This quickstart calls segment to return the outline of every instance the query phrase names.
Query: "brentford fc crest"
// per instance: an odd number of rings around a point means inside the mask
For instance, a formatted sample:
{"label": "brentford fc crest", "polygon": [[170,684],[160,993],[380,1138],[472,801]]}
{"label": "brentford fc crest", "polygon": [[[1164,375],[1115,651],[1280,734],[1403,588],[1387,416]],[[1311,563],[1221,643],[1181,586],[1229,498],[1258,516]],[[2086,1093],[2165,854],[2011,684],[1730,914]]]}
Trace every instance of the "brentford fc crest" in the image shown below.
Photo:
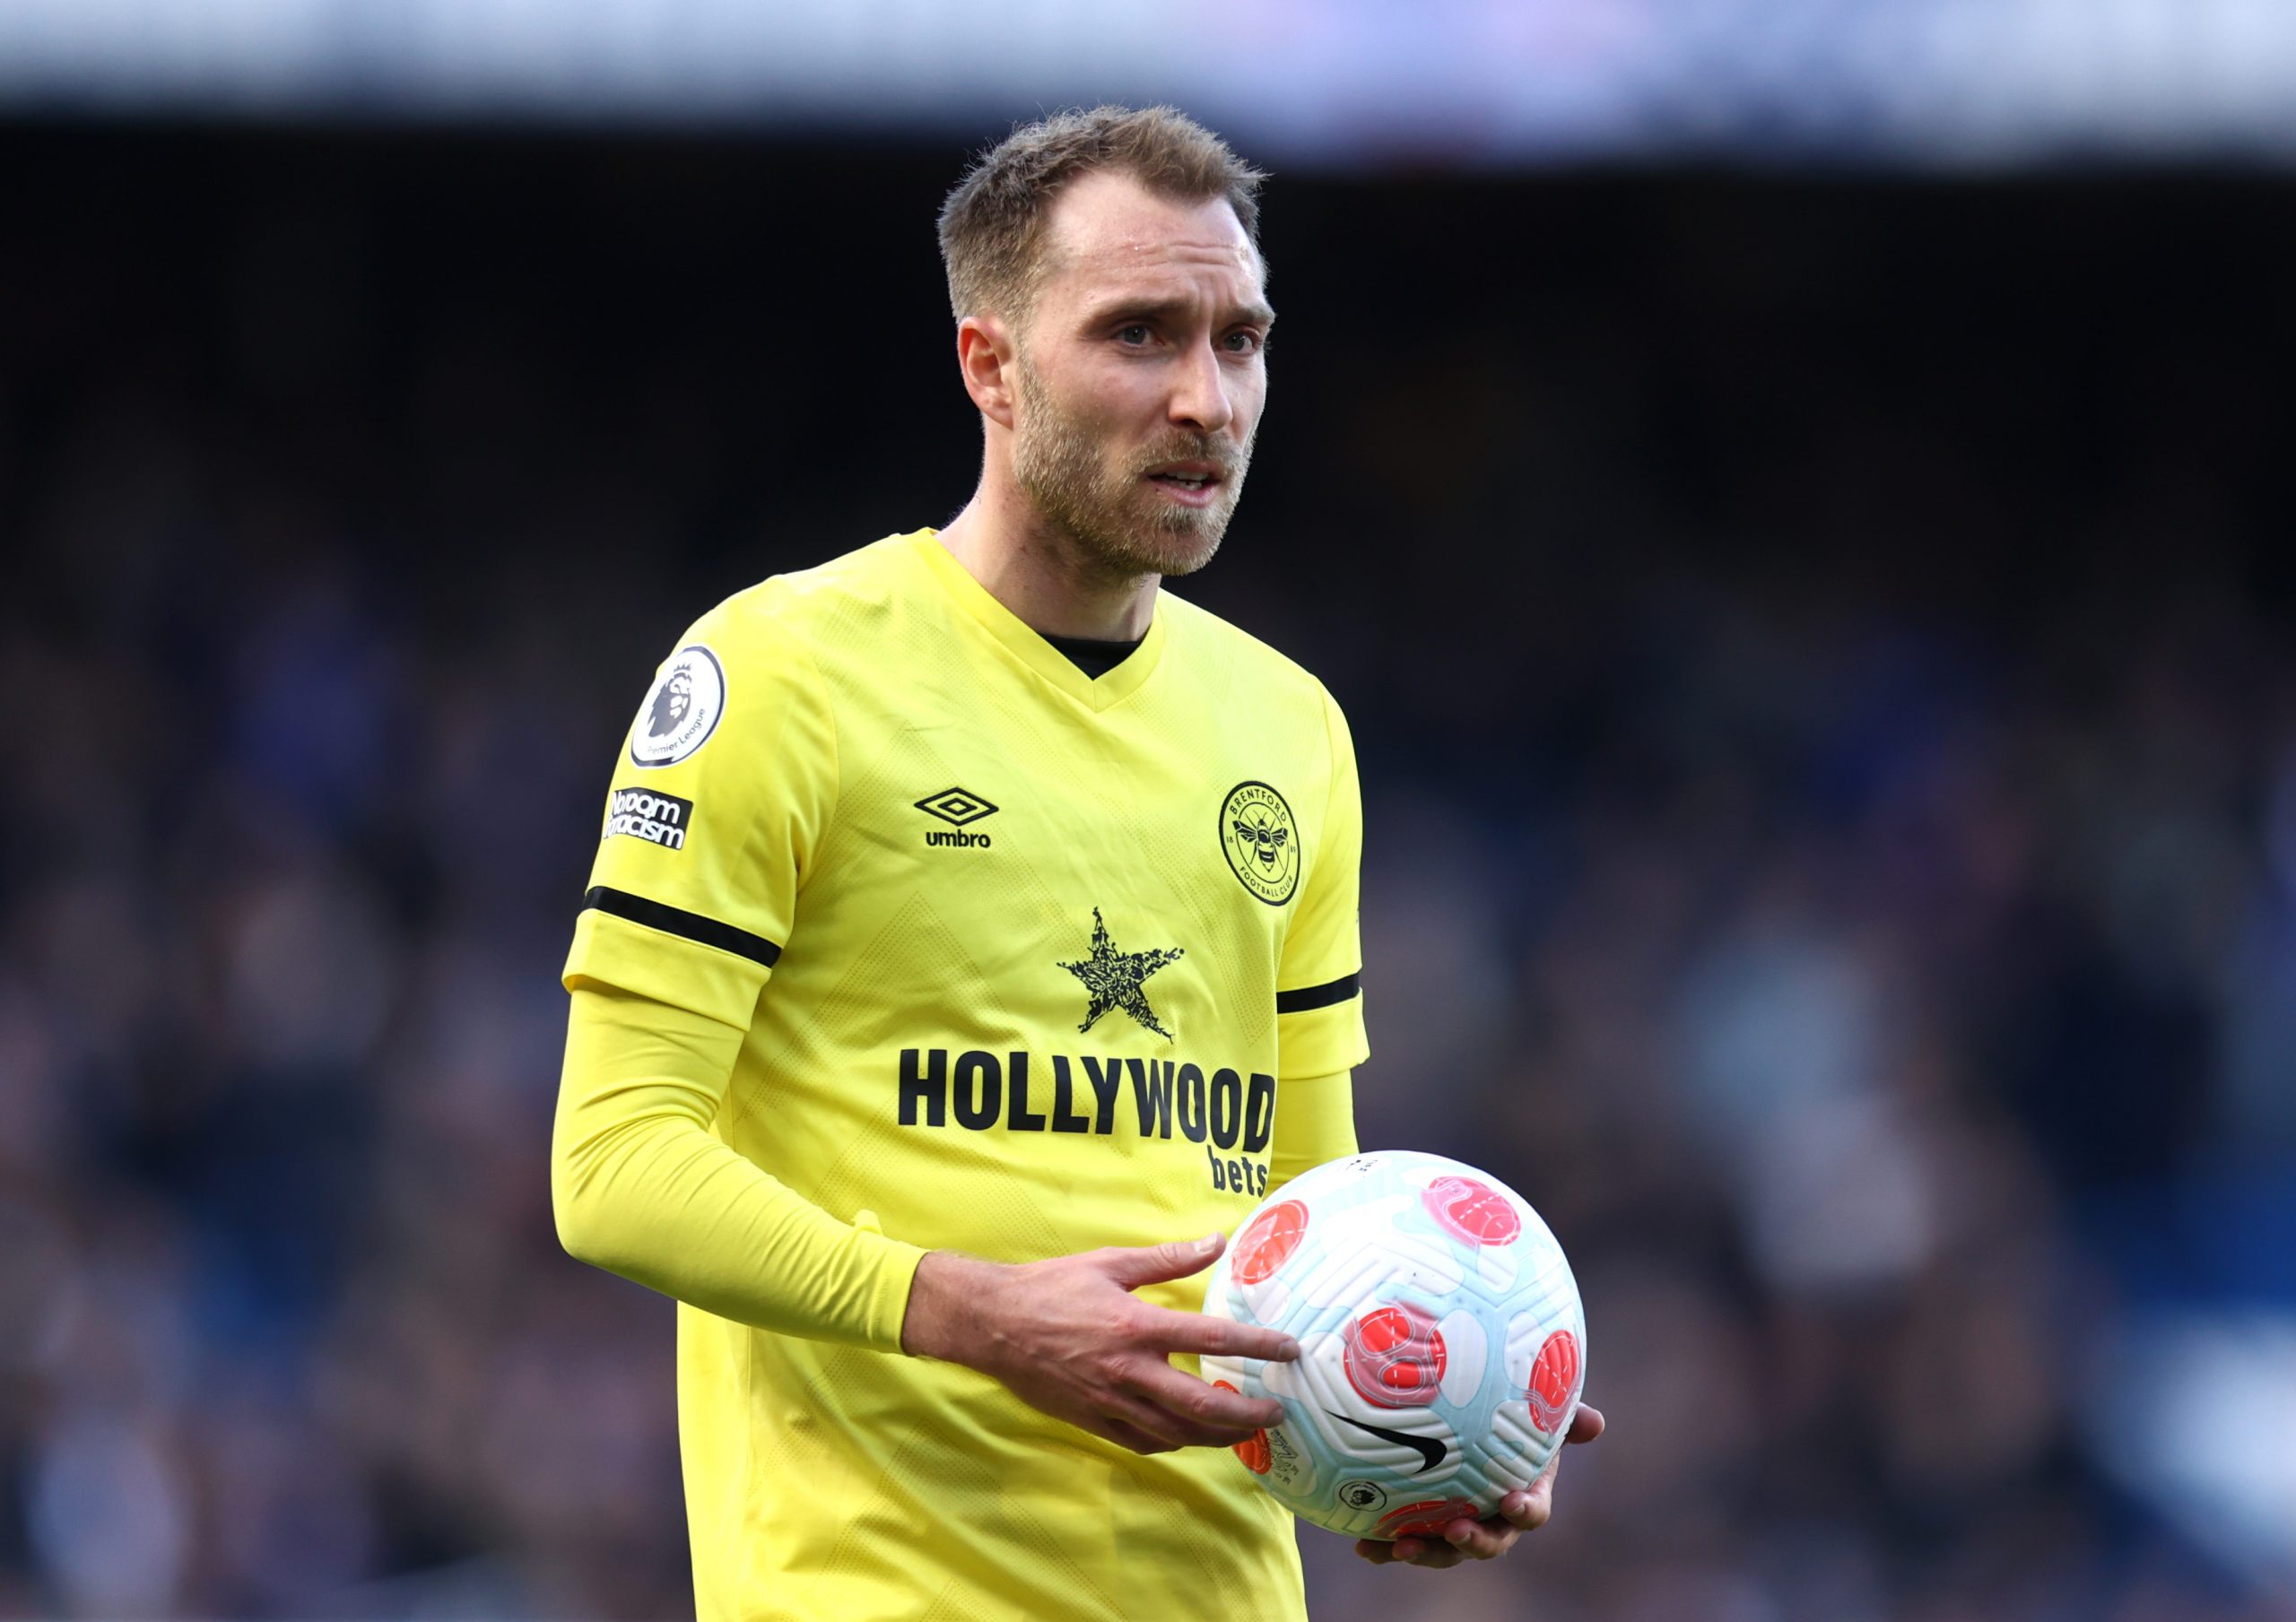
{"label": "brentford fc crest", "polygon": [[1250,893],[1265,904],[1280,906],[1289,902],[1297,888],[1300,868],[1300,852],[1294,818],[1283,795],[1267,784],[1247,780],[1228,792],[1221,808],[1219,833],[1222,852],[1237,878]]}
{"label": "brentford fc crest", "polygon": [[726,681],[717,655],[705,645],[694,644],[680,649],[665,663],[634,724],[631,742],[631,760],[641,768],[671,766],[690,758],[709,740],[725,709]]}

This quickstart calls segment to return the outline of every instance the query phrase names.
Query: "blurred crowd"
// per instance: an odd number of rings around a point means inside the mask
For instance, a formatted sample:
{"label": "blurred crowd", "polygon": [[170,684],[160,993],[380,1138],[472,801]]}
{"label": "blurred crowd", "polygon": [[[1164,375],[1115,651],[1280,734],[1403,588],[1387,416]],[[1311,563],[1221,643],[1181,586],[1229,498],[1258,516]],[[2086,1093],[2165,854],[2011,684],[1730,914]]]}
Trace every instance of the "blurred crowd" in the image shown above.
{"label": "blurred crowd", "polygon": [[[2180,1444],[2140,1341],[2162,1314],[2296,1314],[2296,599],[2272,404],[2292,357],[2274,305],[2296,247],[2255,223],[2284,187],[1871,188],[1622,180],[1470,186],[1278,182],[1267,203],[1280,334],[1268,428],[1228,553],[1184,587],[1322,673],[1352,715],[1367,781],[1366,981],[1375,1058],[1358,1076],[1361,1139],[1461,1154],[1523,1188],[1573,1254],[1590,1322],[1589,1391],[1613,1430],[1566,1462],[1554,1523],[1496,1566],[1442,1574],[1361,1566],[1336,1539],[1303,1532],[1318,1622],[2257,1622],[2296,1615],[2296,1553],[2197,1535],[2143,1468]],[[950,376],[928,218],[954,156],[0,131],[24,186],[0,233],[0,1617],[652,1618],[689,1611],[665,1302],[566,1259],[552,1234],[544,1159],[565,1005],[556,981],[621,730],[681,624],[728,589],[952,511],[970,488],[973,428]]]}

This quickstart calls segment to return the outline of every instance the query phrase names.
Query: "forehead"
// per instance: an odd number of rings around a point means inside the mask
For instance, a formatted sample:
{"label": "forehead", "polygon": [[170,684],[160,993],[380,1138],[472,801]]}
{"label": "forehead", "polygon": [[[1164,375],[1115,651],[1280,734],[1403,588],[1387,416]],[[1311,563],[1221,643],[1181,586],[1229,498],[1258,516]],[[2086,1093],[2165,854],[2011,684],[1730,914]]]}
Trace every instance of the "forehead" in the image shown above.
{"label": "forehead", "polygon": [[1159,196],[1126,174],[1100,170],[1080,178],[1057,195],[1047,214],[1042,301],[1081,302],[1135,295],[1159,299],[1192,295],[1231,303],[1257,302],[1262,299],[1263,266],[1233,210],[1223,198],[1191,203]]}

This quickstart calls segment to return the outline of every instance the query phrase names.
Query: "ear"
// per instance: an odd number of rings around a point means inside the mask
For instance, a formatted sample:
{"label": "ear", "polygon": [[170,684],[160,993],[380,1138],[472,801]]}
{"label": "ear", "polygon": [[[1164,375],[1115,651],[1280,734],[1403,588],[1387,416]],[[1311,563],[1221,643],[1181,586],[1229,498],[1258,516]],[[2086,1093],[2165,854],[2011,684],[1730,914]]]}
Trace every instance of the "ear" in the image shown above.
{"label": "ear", "polygon": [[1009,430],[1013,426],[1016,382],[1013,369],[1017,348],[1009,327],[1001,316],[968,316],[958,324],[957,348],[960,369],[968,394],[983,414]]}

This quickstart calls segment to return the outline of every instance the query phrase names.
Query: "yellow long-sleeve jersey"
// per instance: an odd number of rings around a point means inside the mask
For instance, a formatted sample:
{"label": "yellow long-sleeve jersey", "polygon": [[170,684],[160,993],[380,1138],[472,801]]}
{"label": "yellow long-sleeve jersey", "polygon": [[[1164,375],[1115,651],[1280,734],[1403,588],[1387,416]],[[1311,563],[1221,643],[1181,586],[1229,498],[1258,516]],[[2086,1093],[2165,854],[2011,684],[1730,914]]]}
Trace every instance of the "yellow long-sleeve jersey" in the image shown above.
{"label": "yellow long-sleeve jersey", "polygon": [[[657,674],[611,784],[599,854],[565,975],[575,999],[552,1172],[561,1227],[575,1252],[678,1296],[681,1437],[700,1615],[718,1619],[1299,1618],[1304,1609],[1289,1516],[1224,1453],[1136,1456],[1039,1414],[982,1375],[900,1354],[900,1320],[918,1255],[946,1247],[1007,1262],[1229,1229],[1285,1175],[1354,1149],[1347,1071],[1365,1056],[1356,919],[1361,815],[1352,749],[1338,709],[1313,678],[1260,643],[1165,592],[1141,647],[1095,680],[1000,606],[926,531],[738,594],[699,621]],[[1200,1282],[1143,1291],[1161,1305],[1196,1309]]]}

